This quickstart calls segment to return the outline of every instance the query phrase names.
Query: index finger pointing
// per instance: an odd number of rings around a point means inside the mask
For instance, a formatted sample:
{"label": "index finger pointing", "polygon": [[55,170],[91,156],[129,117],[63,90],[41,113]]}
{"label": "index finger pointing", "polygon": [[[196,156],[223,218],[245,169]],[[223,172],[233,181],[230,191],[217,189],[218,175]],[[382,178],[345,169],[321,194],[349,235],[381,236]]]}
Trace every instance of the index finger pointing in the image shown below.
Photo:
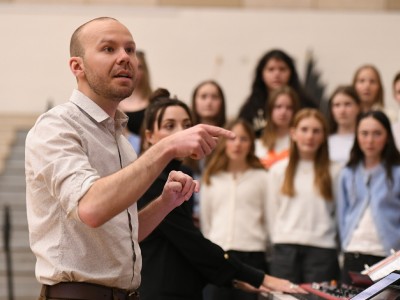
{"label": "index finger pointing", "polygon": [[230,139],[231,138],[235,138],[235,134],[233,132],[220,127],[209,125],[203,125],[205,129],[211,136],[216,137],[225,137]]}

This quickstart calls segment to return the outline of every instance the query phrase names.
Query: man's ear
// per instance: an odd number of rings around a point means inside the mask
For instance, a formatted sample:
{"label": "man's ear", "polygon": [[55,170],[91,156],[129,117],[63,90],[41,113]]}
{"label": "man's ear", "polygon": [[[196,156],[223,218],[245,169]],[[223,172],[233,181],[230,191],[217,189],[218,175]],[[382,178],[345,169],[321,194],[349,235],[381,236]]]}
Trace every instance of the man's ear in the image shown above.
{"label": "man's ear", "polygon": [[69,61],[70,68],[73,74],[77,77],[82,73],[84,72],[84,68],[82,58],[80,57],[71,57]]}

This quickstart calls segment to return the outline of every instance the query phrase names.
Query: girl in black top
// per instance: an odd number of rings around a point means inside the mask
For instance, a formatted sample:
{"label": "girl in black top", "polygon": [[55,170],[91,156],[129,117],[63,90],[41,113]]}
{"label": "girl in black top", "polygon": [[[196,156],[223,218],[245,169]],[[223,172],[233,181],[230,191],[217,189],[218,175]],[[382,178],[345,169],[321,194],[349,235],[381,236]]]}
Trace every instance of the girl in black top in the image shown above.
{"label": "girl in black top", "polygon": [[286,85],[290,86],[297,94],[299,98],[301,108],[307,107],[312,108],[317,108],[317,103],[306,94],[301,84],[292,58],[286,53],[279,49],[274,49],[264,54],[259,61],[256,68],[253,82],[251,92],[239,112],[239,117],[248,121],[253,127],[256,133],[256,137],[260,137],[263,129],[266,124],[266,113],[265,108],[271,91],[283,86]]}
{"label": "girl in black top", "polygon": [[[143,258],[142,279],[140,290],[142,300],[169,300],[185,299],[198,300],[202,299],[202,290],[206,283],[229,286],[237,282],[239,287],[245,287],[254,291],[267,290],[277,290],[289,292],[302,292],[302,290],[288,281],[266,275],[261,271],[241,263],[228,255],[220,247],[205,239],[192,220],[190,202],[185,202],[180,206],[175,208],[147,238],[140,243]],[[157,90],[146,112],[144,125],[146,130],[145,135],[148,142],[153,145],[163,138],[177,131],[184,130],[192,125],[190,110],[183,102],[169,97],[168,90]],[[174,159],[163,171],[154,183],[138,202],[138,208],[141,209],[162,193],[163,186],[171,170],[181,170],[180,161]]]}

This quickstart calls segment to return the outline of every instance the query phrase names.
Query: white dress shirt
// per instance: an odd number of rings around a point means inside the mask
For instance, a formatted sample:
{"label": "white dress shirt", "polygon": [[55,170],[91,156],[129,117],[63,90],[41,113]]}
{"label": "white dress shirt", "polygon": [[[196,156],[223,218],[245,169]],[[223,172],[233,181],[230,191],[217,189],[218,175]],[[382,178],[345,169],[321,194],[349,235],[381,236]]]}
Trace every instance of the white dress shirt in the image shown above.
{"label": "white dress shirt", "polygon": [[[36,277],[40,283],[50,285],[66,281],[84,281],[124,289],[137,289],[140,283],[141,256],[138,244],[138,221],[136,204],[130,208],[132,231],[130,230],[127,211],[122,212],[98,228],[90,228],[79,219],[77,208],[79,201],[95,181],[102,177],[112,174],[136,160],[136,154],[126,138],[122,134],[122,128],[126,125],[127,119],[126,115],[118,111],[114,120],[91,100],[75,89],[69,102],[55,107],[41,116],[27,136],[25,158],[27,193],[27,213],[31,248],[37,259],[36,266]],[[133,260],[132,241],[133,240],[136,256],[135,264]]]}

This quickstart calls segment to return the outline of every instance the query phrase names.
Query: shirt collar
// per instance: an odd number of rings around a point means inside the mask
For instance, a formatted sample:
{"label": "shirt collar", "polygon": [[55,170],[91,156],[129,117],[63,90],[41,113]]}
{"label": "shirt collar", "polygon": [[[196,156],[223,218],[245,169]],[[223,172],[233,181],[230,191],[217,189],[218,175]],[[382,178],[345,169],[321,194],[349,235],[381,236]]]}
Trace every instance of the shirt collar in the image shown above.
{"label": "shirt collar", "polygon": [[[101,123],[107,120],[110,120],[111,118],[105,111],[92,100],[77,89],[74,89],[70,98],[70,101],[76,105],[92,118],[99,123]],[[126,127],[128,120],[128,116],[118,109],[115,116],[115,122],[117,127]]]}

